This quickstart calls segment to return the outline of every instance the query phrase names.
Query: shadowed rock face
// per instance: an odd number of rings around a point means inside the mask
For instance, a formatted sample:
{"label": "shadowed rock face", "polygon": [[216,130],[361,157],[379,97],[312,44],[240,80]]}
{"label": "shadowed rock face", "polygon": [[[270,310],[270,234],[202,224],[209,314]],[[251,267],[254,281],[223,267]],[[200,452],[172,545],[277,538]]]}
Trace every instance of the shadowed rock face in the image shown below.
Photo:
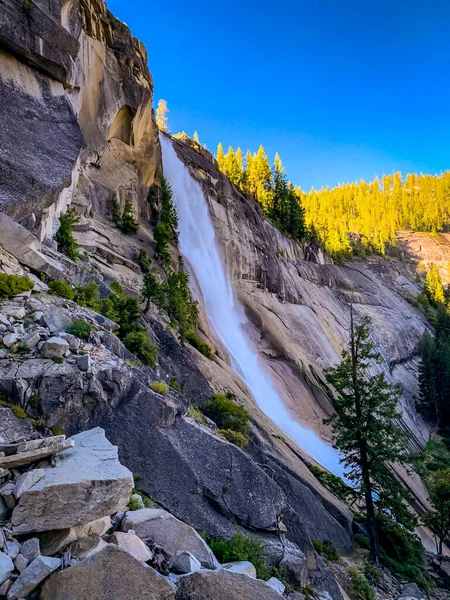
{"label": "shadowed rock face", "polygon": [[122,207],[127,199],[131,200],[136,214],[147,218],[149,214],[147,199],[149,187],[153,184],[160,159],[157,132],[152,111],[153,82],[147,66],[147,54],[142,44],[132,37],[128,28],[109,13],[103,0],[73,0],[65,3],[40,0],[29,4],[12,0],[0,0],[0,102],[4,108],[0,136],[0,175],[2,182],[0,190],[0,209],[35,233],[41,239],[54,232],[58,225],[57,218],[70,202],[77,202],[80,214],[88,215],[92,210],[110,215],[112,198],[114,193]]}

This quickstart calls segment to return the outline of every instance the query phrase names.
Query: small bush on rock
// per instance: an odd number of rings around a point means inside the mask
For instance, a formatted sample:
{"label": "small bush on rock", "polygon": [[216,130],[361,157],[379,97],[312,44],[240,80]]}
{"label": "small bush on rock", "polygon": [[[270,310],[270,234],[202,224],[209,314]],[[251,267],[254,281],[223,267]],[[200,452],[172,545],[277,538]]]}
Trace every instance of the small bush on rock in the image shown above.
{"label": "small bush on rock", "polygon": [[136,260],[141,269],[144,274],[149,272],[151,268],[150,261],[147,252],[143,249],[141,248],[138,253],[137,258]]}
{"label": "small bush on rock", "polygon": [[219,429],[229,430],[240,433],[244,436],[248,437],[250,416],[249,412],[242,406],[237,403],[229,396],[221,394],[215,394],[204,404],[203,412],[216,423]]}
{"label": "small bush on rock", "polygon": [[57,243],[59,251],[65,254],[73,261],[77,261],[79,257],[78,251],[79,247],[72,233],[74,225],[80,222],[80,217],[75,208],[69,208],[65,214],[60,215],[59,219],[60,223],[60,226],[55,236],[55,240]]}
{"label": "small bush on rock", "polygon": [[60,280],[53,280],[48,285],[49,289],[52,294],[57,295],[63,298],[70,300],[74,300],[75,295],[71,287],[67,282]]}
{"label": "small bush on rock", "polygon": [[205,426],[207,426],[207,421],[204,414],[202,413],[198,404],[192,404],[188,409],[186,413],[186,416],[196,419],[198,422]]}
{"label": "small bush on rock", "polygon": [[340,556],[332,544],[330,540],[326,540],[322,541],[318,540],[311,540],[315,550],[327,560],[332,562],[336,562],[339,560]]}
{"label": "small bush on rock", "polygon": [[213,360],[213,353],[211,348],[206,342],[202,341],[196,333],[192,331],[186,333],[185,339],[195,348],[200,352],[207,358],[210,360]]}
{"label": "small bush on rock", "polygon": [[10,298],[24,292],[29,291],[34,288],[34,283],[30,280],[28,276],[8,275],[0,272],[0,299]]}
{"label": "small bush on rock", "polygon": [[353,537],[353,541],[356,546],[369,550],[370,550],[370,542],[369,538],[365,535],[361,533],[356,533]]}
{"label": "small bush on rock", "polygon": [[131,498],[128,504],[128,509],[131,511],[135,511],[140,509],[141,507],[141,502],[136,498]]}
{"label": "small bush on rock", "polygon": [[75,299],[76,303],[83,307],[89,308],[99,313],[100,309],[100,289],[98,284],[94,281],[85,284],[76,286],[75,291]]}
{"label": "small bush on rock", "polygon": [[90,323],[82,320],[75,319],[69,329],[68,333],[75,336],[83,339],[87,339],[91,333],[92,327]]}
{"label": "small bush on rock", "polygon": [[169,383],[170,387],[177,391],[178,392],[182,393],[182,387],[180,383],[178,381],[176,377],[177,376],[172,376]]}
{"label": "small bush on rock", "polygon": [[26,413],[22,407],[16,405],[12,405],[11,408],[11,409],[13,413],[16,418],[23,419],[27,418],[27,414]]}
{"label": "small bush on rock", "polygon": [[223,438],[241,448],[243,448],[247,446],[249,440],[248,437],[239,432],[233,431],[229,429],[220,429],[216,432]]}
{"label": "small bush on rock", "polygon": [[144,329],[137,329],[127,334],[123,341],[124,344],[128,350],[134,354],[147,366],[154,367],[156,363],[157,353],[157,347],[152,344]]}
{"label": "small bush on rock", "polygon": [[352,600],[375,600],[375,596],[374,592],[367,579],[358,570],[354,568],[350,568],[349,571],[351,578],[350,597],[351,595]]}
{"label": "small bush on rock", "polygon": [[226,540],[218,537],[212,538],[209,543],[211,549],[221,563],[237,561],[249,561],[255,566],[258,579],[268,580],[271,575],[270,571],[266,565],[264,559],[261,541],[258,539],[246,536],[236,531],[230,540]]}
{"label": "small bush on rock", "polygon": [[156,392],[162,394],[166,394],[168,391],[168,385],[165,383],[160,381],[156,381],[151,384],[151,389]]}

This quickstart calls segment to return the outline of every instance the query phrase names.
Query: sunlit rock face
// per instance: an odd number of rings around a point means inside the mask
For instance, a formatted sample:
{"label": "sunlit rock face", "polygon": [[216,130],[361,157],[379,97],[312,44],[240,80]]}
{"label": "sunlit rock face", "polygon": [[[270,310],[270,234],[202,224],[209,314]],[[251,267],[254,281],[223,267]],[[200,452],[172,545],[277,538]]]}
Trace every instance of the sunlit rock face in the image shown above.
{"label": "sunlit rock face", "polygon": [[63,3],[38,0],[29,5],[11,0],[0,0],[0,37],[3,47],[0,53],[0,101],[4,109],[0,134],[0,174],[2,182],[0,193],[0,208],[43,239],[54,231],[58,224],[57,217],[71,201],[77,203],[81,213],[110,214],[113,194],[122,207],[127,199],[131,200],[136,213],[143,217],[149,217],[147,197],[160,161],[158,138],[152,111],[153,83],[147,64],[147,54],[142,44],[132,36],[127,26],[117,20],[107,9],[103,0],[72,0]]}
{"label": "sunlit rock face", "polygon": [[323,368],[337,364],[349,332],[351,303],[356,317],[368,315],[372,320],[371,335],[383,358],[383,368],[389,381],[401,383],[404,389],[401,404],[404,425],[414,434],[412,444],[417,447],[423,444],[428,434],[427,427],[415,411],[417,395],[418,344],[428,324],[422,313],[409,302],[420,292],[414,285],[414,269],[412,264],[376,259],[361,262],[353,261],[344,266],[332,265],[318,248],[299,245],[287,239],[264,218],[258,205],[247,198],[220,173],[214,164],[185,144],[178,141],[175,146],[179,156],[188,166],[192,175],[202,184],[224,261],[231,275],[235,294],[244,307],[250,322],[248,333],[255,343],[285,402],[298,421],[312,427],[326,437],[330,436],[322,421],[331,411],[331,405],[324,391]]}

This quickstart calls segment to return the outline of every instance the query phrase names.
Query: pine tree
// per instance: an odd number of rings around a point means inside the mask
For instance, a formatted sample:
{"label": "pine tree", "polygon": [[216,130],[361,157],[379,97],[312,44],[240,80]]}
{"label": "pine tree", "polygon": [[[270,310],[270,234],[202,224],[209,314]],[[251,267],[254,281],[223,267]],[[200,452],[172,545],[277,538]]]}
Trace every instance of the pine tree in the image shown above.
{"label": "pine tree", "polygon": [[219,143],[218,145],[216,158],[218,165],[219,170],[224,173],[225,171],[225,156],[222,143]]}
{"label": "pine tree", "polygon": [[443,542],[449,538],[450,534],[450,469],[436,471],[433,475],[432,482],[428,487],[430,498],[432,503],[433,509],[426,512],[421,518],[422,522],[436,535],[438,539],[437,550],[440,555],[443,551]]}
{"label": "pine tree", "polygon": [[225,173],[232,183],[239,185],[241,178],[241,173],[236,155],[232,147],[230,146],[227,153],[225,157]]}
{"label": "pine tree", "polygon": [[124,211],[123,212],[121,222],[121,229],[124,234],[128,234],[135,233],[139,230],[139,223],[135,221],[133,208],[131,200],[127,199],[125,203]]}
{"label": "pine tree", "polygon": [[445,298],[444,289],[441,280],[440,276],[439,271],[436,265],[432,264],[430,269],[427,273],[425,280],[425,291],[428,297],[433,305],[441,304],[445,304]]}
{"label": "pine tree", "polygon": [[439,406],[436,385],[435,343],[431,335],[426,330],[419,346],[420,365],[419,366],[419,402],[417,406],[418,410],[426,417],[433,420],[437,423],[439,420]]}
{"label": "pine tree", "polygon": [[[341,452],[343,462],[347,469],[346,475],[364,499],[372,558],[378,562],[379,556],[379,548],[376,519],[377,503],[380,510],[392,516],[393,508],[400,509],[403,505],[400,486],[396,486],[393,492],[388,489],[395,480],[386,466],[389,462],[402,462],[405,457],[407,439],[404,432],[399,429],[395,423],[401,416],[396,407],[401,391],[400,387],[388,384],[383,373],[371,376],[368,371],[369,363],[382,361],[369,340],[369,329],[370,319],[366,316],[355,326],[352,308],[349,346],[344,351],[341,363],[336,367],[326,371],[327,378],[337,391],[334,403],[336,414],[327,421],[332,424],[335,445]],[[405,517],[404,511],[399,517]],[[376,501],[376,494],[380,500]]]}
{"label": "pine tree", "polygon": [[156,113],[156,122],[159,130],[166,132],[170,131],[169,130],[167,114],[169,112],[166,101],[161,98],[158,102]]}
{"label": "pine tree", "polygon": [[198,132],[196,131],[194,131],[193,140],[198,144],[200,144]]}

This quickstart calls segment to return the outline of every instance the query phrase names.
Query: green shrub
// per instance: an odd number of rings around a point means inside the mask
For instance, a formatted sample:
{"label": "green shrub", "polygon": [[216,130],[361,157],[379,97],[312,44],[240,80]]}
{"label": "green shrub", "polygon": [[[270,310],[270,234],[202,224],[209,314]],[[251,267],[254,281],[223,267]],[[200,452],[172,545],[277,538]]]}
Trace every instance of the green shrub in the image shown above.
{"label": "green shrub", "polygon": [[83,339],[87,339],[90,334],[92,329],[92,325],[88,322],[79,319],[75,319],[72,323],[68,331],[71,334],[75,336]]}
{"label": "green shrub", "polygon": [[218,537],[212,538],[209,543],[211,549],[221,563],[237,561],[249,561],[255,566],[258,579],[268,580],[271,575],[270,571],[266,565],[264,559],[261,541],[258,539],[246,536],[236,531],[230,540],[226,540]]}
{"label": "green shrub", "polygon": [[228,429],[220,429],[216,432],[223,438],[241,448],[248,446],[249,438],[241,433]]}
{"label": "green shrub", "polygon": [[133,368],[140,369],[142,365],[141,364],[141,363],[128,358],[127,357],[124,361],[127,365]]}
{"label": "green shrub", "polygon": [[159,381],[156,381],[151,384],[151,389],[155,392],[162,394],[166,394],[168,392],[169,388],[167,384],[163,382]]}
{"label": "green shrub", "polygon": [[326,540],[322,541],[318,540],[312,540],[313,547],[316,551],[327,560],[333,562],[337,562],[341,557],[332,544],[330,540]]}
{"label": "green shrub", "polygon": [[178,381],[176,376],[172,376],[169,383],[170,387],[177,391],[181,393],[182,391],[182,387],[180,383]]}
{"label": "green shrub", "polygon": [[150,261],[147,254],[146,250],[145,250],[141,248],[137,256],[136,261],[144,274],[149,272],[151,268]]}
{"label": "green shrub", "polygon": [[9,275],[0,272],[0,299],[5,299],[10,298],[24,292],[29,291],[34,288],[34,283],[30,280],[28,276]]}
{"label": "green shrub", "polygon": [[51,430],[53,435],[55,436],[64,435],[65,433],[63,429],[57,426],[54,426],[50,427],[50,431]]}
{"label": "green shrub", "polygon": [[101,307],[100,302],[100,289],[98,284],[94,281],[85,284],[76,286],[75,291],[75,299],[76,303],[83,307],[89,308],[99,313]]}
{"label": "green shrub", "polygon": [[124,211],[123,211],[121,223],[121,229],[124,234],[133,234],[138,232],[139,228],[139,223],[135,221],[132,203],[128,198],[125,203]]}
{"label": "green shrub", "polygon": [[75,296],[74,292],[71,287],[67,282],[60,280],[54,280],[49,283],[48,286],[51,293],[70,300],[74,300]]}
{"label": "green shrub", "polygon": [[57,243],[59,251],[65,254],[73,261],[77,261],[79,257],[78,251],[79,247],[72,233],[73,227],[76,224],[80,222],[80,217],[75,208],[69,208],[65,214],[60,215],[59,219],[60,223],[60,226],[55,236],[55,240]]}
{"label": "green shrub", "polygon": [[63,364],[64,362],[64,358],[56,356],[52,358],[53,362],[55,362],[57,364]]}
{"label": "green shrub", "polygon": [[351,595],[352,600],[375,600],[375,595],[373,590],[366,578],[358,570],[354,568],[350,568],[349,571],[351,578],[350,597]]}
{"label": "green shrub", "polygon": [[188,342],[208,359],[213,360],[213,353],[211,347],[205,342],[201,340],[195,332],[188,331],[185,338],[187,342]]}
{"label": "green shrub", "polygon": [[219,429],[230,430],[238,432],[247,437],[249,433],[249,428],[250,414],[244,407],[236,403],[233,399],[222,394],[214,394],[205,404],[203,408],[203,412],[216,423]]}
{"label": "green shrub", "polygon": [[353,541],[355,545],[361,548],[369,550],[370,548],[370,542],[369,538],[365,535],[361,533],[356,533],[353,537]]}
{"label": "green shrub", "polygon": [[112,199],[112,219],[114,223],[118,226],[120,226],[122,217],[121,216],[120,207],[119,203],[117,199],[117,195],[118,194],[114,193]]}
{"label": "green shrub", "polygon": [[402,527],[386,517],[384,518],[379,518],[377,522],[379,540],[381,548],[380,553],[381,562],[386,566],[394,571],[400,577],[416,583],[421,586],[427,587],[429,584],[429,580],[424,571],[424,548],[419,538],[414,534],[409,533]]}
{"label": "green shrub", "polygon": [[130,498],[130,500],[128,504],[128,509],[131,511],[135,511],[140,509],[141,508],[141,504],[139,500],[136,498]]}
{"label": "green shrub", "polygon": [[136,330],[129,332],[123,340],[125,347],[134,354],[147,366],[154,367],[156,363],[157,353],[157,347],[152,344],[144,329],[136,329]]}
{"label": "green shrub", "polygon": [[364,565],[364,574],[365,576],[372,585],[375,585],[380,581],[381,577],[381,571],[372,564],[367,562]]}
{"label": "green shrub", "polygon": [[205,426],[207,426],[207,421],[198,404],[192,404],[188,409],[186,413],[187,416],[195,419],[200,423]]}
{"label": "green shrub", "polygon": [[316,593],[314,588],[311,585],[307,584],[306,586],[302,588],[302,593],[304,594],[305,598],[305,600],[311,600],[315,598],[316,597]]}
{"label": "green shrub", "polygon": [[11,408],[11,409],[13,413],[16,418],[23,419],[27,418],[27,414],[26,413],[22,407],[16,405],[12,405]]}

